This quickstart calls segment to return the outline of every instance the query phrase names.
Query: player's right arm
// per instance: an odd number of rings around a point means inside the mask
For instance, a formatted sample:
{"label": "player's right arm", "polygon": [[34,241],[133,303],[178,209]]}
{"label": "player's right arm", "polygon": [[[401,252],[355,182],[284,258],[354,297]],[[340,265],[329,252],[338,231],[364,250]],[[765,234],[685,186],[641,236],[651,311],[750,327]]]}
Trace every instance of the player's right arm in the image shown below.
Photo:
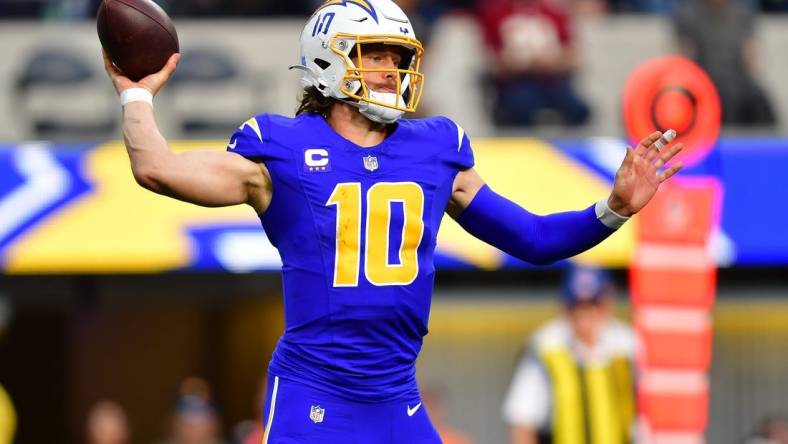
{"label": "player's right arm", "polygon": [[[263,164],[254,162],[234,153],[213,151],[197,151],[182,153],[173,153],[157,127],[152,106],[144,101],[135,101],[125,105],[123,110],[122,129],[124,140],[130,159],[135,180],[142,186],[157,193],[203,206],[227,206],[245,203],[250,205],[259,213],[264,212],[270,201],[272,192],[270,175]],[[161,89],[175,69],[179,55],[173,55],[161,71],[146,77],[135,83],[123,76],[104,54],[105,68],[119,94],[131,88],[143,88],[154,95]]]}
{"label": "player's right arm", "polygon": [[[684,146],[680,143],[661,152],[675,137],[675,132],[655,132],[641,141],[637,148],[628,148],[624,159],[616,174],[610,196],[583,210],[541,215],[536,215],[492,191],[472,168],[459,172],[455,177],[451,199],[446,211],[469,233],[493,246],[521,260],[535,264],[544,265],[579,254],[599,244],[648,203],[663,182],[669,179],[681,169],[681,162],[662,169]],[[470,146],[466,136],[464,144]]]}

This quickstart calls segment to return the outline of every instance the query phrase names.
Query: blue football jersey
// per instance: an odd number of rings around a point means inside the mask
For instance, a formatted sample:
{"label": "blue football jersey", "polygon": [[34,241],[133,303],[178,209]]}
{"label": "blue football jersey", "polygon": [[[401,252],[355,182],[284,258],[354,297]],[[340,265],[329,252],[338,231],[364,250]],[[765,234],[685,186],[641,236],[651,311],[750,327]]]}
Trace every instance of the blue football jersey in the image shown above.
{"label": "blue football jersey", "polygon": [[349,399],[375,402],[403,398],[416,392],[415,362],[427,330],[434,275],[433,257],[439,226],[451,195],[453,180],[458,172],[473,167],[473,156],[469,139],[455,123],[445,117],[399,121],[394,131],[378,146],[365,149],[339,136],[320,114],[303,114],[294,118],[264,114],[246,121],[231,138],[228,150],[266,165],[273,182],[273,198],[267,211],[260,217],[267,236],[281,254],[286,327],[270,363],[270,373]]}

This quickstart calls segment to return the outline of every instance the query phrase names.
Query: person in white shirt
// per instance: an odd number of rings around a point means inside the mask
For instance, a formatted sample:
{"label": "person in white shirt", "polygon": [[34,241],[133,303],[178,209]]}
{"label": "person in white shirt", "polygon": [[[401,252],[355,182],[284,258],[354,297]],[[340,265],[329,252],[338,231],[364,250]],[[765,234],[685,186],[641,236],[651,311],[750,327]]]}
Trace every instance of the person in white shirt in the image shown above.
{"label": "person in white shirt", "polygon": [[632,442],[634,427],[634,386],[631,366],[634,355],[635,338],[631,327],[613,317],[614,289],[608,273],[601,270],[577,268],[568,273],[564,282],[562,295],[564,308],[562,315],[548,322],[537,330],[528,341],[527,349],[515,372],[503,405],[503,415],[511,430],[511,443],[516,444],[546,443],[565,444],[619,444]]}

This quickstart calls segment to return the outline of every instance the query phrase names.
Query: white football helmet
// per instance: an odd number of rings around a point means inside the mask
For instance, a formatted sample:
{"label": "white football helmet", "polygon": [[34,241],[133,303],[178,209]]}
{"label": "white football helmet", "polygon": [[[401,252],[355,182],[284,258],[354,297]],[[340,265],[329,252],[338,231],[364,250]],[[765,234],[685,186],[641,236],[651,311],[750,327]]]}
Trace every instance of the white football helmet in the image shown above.
{"label": "white football helmet", "polygon": [[[310,18],[301,35],[301,64],[292,66],[304,71],[302,82],[303,87],[313,86],[325,96],[335,98],[356,106],[362,114],[373,121],[386,124],[395,122],[406,112],[416,112],[423,91],[424,77],[419,70],[424,51],[422,45],[415,37],[411,23],[403,11],[392,0],[327,0]],[[374,44],[399,45],[407,50],[402,62],[396,69],[373,69],[364,67],[361,57],[363,44]],[[398,94],[377,92],[368,87],[363,78],[364,72],[391,72],[396,74]],[[356,66],[350,58],[356,56],[360,66]]]}

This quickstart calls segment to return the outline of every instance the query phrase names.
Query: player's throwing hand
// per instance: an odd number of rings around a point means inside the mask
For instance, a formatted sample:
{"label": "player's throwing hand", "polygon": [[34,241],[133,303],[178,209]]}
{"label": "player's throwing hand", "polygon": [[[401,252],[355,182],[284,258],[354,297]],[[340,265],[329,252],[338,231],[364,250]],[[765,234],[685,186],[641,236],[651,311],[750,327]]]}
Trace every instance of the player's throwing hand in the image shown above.
{"label": "player's throwing hand", "polygon": [[168,80],[174,71],[180,58],[180,54],[176,53],[171,56],[163,68],[158,72],[147,76],[136,82],[131,80],[115,67],[109,59],[105,51],[102,50],[105,68],[118,94],[120,94],[124,91],[133,88],[143,88],[150,92],[154,97]]}
{"label": "player's throwing hand", "polygon": [[630,216],[640,211],[650,200],[658,189],[660,184],[676,174],[682,167],[682,163],[678,162],[664,170],[660,171],[669,161],[683,149],[683,144],[679,143],[667,150],[664,149],[675,137],[675,131],[670,130],[664,133],[657,131],[642,140],[636,148],[627,147],[626,155],[620,167],[616,173],[612,192],[608,201],[609,208],[623,216]]}

